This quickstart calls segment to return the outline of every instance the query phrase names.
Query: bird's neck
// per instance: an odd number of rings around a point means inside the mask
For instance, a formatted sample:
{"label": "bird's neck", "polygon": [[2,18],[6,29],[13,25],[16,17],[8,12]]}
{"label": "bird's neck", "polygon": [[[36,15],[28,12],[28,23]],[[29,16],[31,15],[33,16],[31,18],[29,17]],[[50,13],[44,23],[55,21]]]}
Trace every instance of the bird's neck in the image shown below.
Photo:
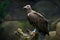
{"label": "bird's neck", "polygon": [[28,13],[32,12],[32,9],[28,9],[27,11]]}

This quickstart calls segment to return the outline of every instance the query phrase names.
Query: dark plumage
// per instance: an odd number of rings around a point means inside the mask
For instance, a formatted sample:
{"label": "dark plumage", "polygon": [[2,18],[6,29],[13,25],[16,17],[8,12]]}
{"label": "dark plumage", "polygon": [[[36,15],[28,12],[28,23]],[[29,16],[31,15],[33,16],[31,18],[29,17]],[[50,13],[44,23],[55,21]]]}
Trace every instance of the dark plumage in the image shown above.
{"label": "dark plumage", "polygon": [[37,12],[33,10],[32,10],[30,5],[26,5],[24,8],[27,10],[28,14],[28,16],[27,17],[31,25],[34,25],[32,26],[38,30],[38,31],[43,33],[45,36],[46,34],[49,35],[48,27],[48,23],[46,18],[44,16]]}

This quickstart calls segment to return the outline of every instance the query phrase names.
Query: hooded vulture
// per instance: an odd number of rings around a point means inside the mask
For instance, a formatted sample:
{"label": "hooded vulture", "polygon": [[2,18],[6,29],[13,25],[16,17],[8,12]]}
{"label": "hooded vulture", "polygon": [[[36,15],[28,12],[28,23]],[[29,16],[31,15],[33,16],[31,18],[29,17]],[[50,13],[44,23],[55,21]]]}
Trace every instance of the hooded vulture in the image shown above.
{"label": "hooded vulture", "polygon": [[28,19],[30,24],[34,26],[33,27],[37,29],[39,33],[42,32],[45,36],[46,34],[49,35],[48,26],[48,22],[46,18],[42,15],[40,14],[42,13],[39,13],[33,10],[32,9],[30,5],[26,5],[25,7],[24,5],[24,10],[25,8],[28,14],[27,13],[27,17]]}

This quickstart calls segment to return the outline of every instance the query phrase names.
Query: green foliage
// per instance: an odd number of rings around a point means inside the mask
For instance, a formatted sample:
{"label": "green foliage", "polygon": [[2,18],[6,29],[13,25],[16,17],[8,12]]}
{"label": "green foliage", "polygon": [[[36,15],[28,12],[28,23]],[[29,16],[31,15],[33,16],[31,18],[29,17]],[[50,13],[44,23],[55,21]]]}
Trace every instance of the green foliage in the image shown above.
{"label": "green foliage", "polygon": [[0,20],[4,18],[7,14],[8,13],[7,10],[8,4],[9,6],[9,1],[7,0],[5,0],[1,2],[0,5]]}
{"label": "green foliage", "polygon": [[[7,8],[9,4],[9,1],[7,0],[3,0],[5,1],[1,1],[0,4],[0,22],[2,22],[2,21],[7,14],[8,12],[7,13]],[[4,29],[1,27],[1,23],[0,25],[0,32]]]}
{"label": "green foliage", "polygon": [[[4,30],[3,29],[1,37],[3,37],[7,40],[8,40],[7,38],[9,38],[9,39],[10,40],[14,40],[12,39],[16,40],[20,39],[19,35],[20,37],[19,33],[18,35],[15,35],[16,32],[14,31],[17,31],[18,28],[21,28],[25,34],[27,26],[28,25],[29,27],[30,24],[26,21],[4,21],[6,22],[2,23],[2,26]],[[24,39],[25,40],[27,40],[25,36]]]}
{"label": "green foliage", "polygon": [[23,31],[24,32],[26,32],[27,27],[30,27],[30,25],[28,21],[19,21],[20,23],[19,24]]}

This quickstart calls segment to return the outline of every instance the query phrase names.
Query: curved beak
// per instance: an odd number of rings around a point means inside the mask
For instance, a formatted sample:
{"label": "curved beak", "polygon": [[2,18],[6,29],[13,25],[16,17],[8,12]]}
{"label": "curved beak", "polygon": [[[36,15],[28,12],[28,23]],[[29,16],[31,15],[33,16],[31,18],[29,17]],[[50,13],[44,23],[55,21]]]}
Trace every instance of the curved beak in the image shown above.
{"label": "curved beak", "polygon": [[26,6],[22,7],[25,9],[26,9]]}

